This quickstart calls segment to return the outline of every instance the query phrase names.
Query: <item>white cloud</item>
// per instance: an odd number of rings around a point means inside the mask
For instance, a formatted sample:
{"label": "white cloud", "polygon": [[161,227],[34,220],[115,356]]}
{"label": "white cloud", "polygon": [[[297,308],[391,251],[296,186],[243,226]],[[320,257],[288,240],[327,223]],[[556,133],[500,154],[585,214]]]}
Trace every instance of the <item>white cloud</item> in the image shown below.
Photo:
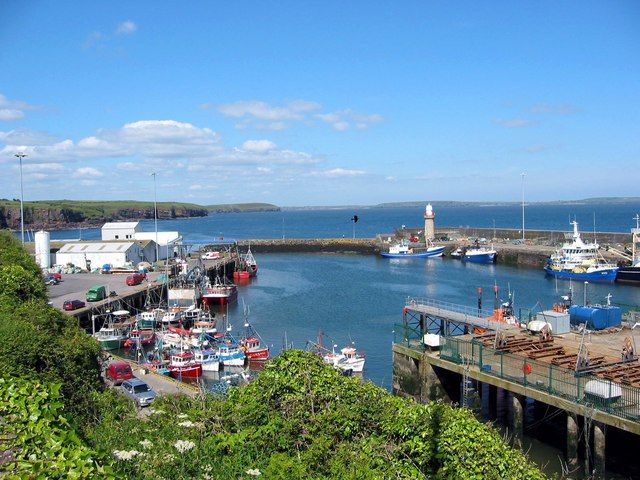
{"label": "white cloud", "polygon": [[362,170],[349,169],[341,168],[335,168],[330,170],[311,172],[311,176],[332,178],[343,177],[354,177],[364,175],[367,173]]}
{"label": "white cloud", "polygon": [[518,128],[527,126],[531,124],[530,120],[523,118],[512,118],[510,119],[497,119],[493,122],[504,127],[509,128]]}
{"label": "white cloud", "polygon": [[98,31],[94,31],[89,34],[85,40],[82,46],[84,50],[94,49],[99,49],[105,46],[107,38],[103,33]]}
{"label": "white cloud", "polygon": [[302,100],[296,100],[281,106],[274,106],[262,101],[240,101],[232,103],[224,104],[218,106],[218,111],[227,117],[236,118],[251,118],[266,121],[302,120],[305,113],[311,111],[319,109],[320,105],[314,102]]}
{"label": "white cloud", "polygon": [[579,108],[571,104],[556,104],[540,103],[533,106],[531,111],[534,113],[549,113],[553,114],[566,115],[576,113],[580,111]]}
{"label": "white cloud", "polygon": [[117,28],[115,33],[119,35],[128,35],[133,34],[137,29],[137,25],[132,21],[130,19],[119,24]]}
{"label": "white cloud", "polygon": [[331,124],[332,128],[337,131],[345,131],[350,129],[353,127],[360,130],[364,130],[368,128],[373,124],[382,122],[385,118],[379,114],[361,114],[350,109],[345,109],[329,113],[317,114],[314,116],[325,123]]}
{"label": "white cloud", "polygon": [[52,143],[56,141],[55,137],[45,132],[34,131],[27,129],[17,129],[4,132],[0,130],[0,142],[7,144],[20,145],[38,145]]}
{"label": "white cloud", "polygon": [[82,167],[80,168],[79,168],[75,171],[75,175],[79,177],[94,178],[98,177],[103,177],[104,175],[103,173],[95,168],[91,167]]}
{"label": "white cloud", "polygon": [[22,119],[25,115],[24,110],[34,110],[39,108],[38,106],[32,105],[22,101],[14,100],[10,100],[4,95],[0,93],[0,120],[5,121],[12,121]]}
{"label": "white cloud", "polygon": [[243,143],[242,148],[243,150],[252,152],[261,153],[267,152],[276,149],[276,144],[268,140],[248,140]]}
{"label": "white cloud", "polygon": [[267,167],[258,167],[257,170],[258,172],[263,173],[271,173],[272,171],[272,169]]}

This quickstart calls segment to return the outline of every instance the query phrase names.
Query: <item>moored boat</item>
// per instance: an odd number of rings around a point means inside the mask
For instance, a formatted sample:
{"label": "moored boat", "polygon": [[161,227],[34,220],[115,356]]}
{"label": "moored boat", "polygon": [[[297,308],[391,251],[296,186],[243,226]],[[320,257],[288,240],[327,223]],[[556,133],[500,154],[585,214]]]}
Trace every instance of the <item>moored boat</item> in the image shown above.
{"label": "moored boat", "polygon": [[586,243],[581,240],[577,222],[573,220],[573,233],[572,242],[565,243],[555,254],[551,255],[547,263],[544,268],[546,274],[555,278],[584,281],[603,282],[610,283],[615,281],[618,271],[618,267],[604,261],[598,253],[599,245],[596,243]]}
{"label": "moored boat", "polygon": [[140,328],[156,328],[161,319],[166,313],[166,311],[158,308],[148,311],[142,312],[136,316],[137,321]]}
{"label": "moored boat", "polygon": [[420,258],[437,257],[442,256],[445,248],[444,246],[427,246],[426,248],[414,249],[407,240],[403,239],[398,243],[389,247],[389,251],[380,253],[382,257],[389,258]]}
{"label": "moored boat", "polygon": [[172,377],[177,378],[199,378],[202,374],[203,371],[202,364],[196,361],[193,353],[185,351],[186,352],[175,353],[171,355],[171,359],[169,364],[167,367]]}
{"label": "moored boat", "polygon": [[103,350],[113,350],[121,348],[127,339],[128,337],[127,332],[120,329],[108,326],[102,328],[94,334],[94,338],[98,341]]}
{"label": "moored boat", "polygon": [[495,263],[497,255],[497,251],[492,248],[484,247],[476,247],[467,249],[461,259],[465,262],[486,264],[490,264]]}
{"label": "moored boat", "polygon": [[249,360],[267,360],[270,354],[269,347],[265,345],[260,336],[255,330],[251,324],[247,321],[244,325],[245,329],[245,334],[240,340],[240,346]]}
{"label": "moored boat", "polygon": [[364,353],[356,351],[355,347],[352,345],[348,345],[341,349],[338,354],[335,350],[336,346],[334,345],[332,351],[322,356],[324,362],[332,365],[344,371],[350,370],[355,373],[361,373],[363,370],[365,362],[365,357]]}
{"label": "moored boat", "polygon": [[192,350],[196,362],[201,363],[203,371],[219,371],[220,363],[220,359],[216,351],[210,348],[205,348],[203,349],[194,349]]}
{"label": "moored boat", "polygon": [[203,302],[206,306],[215,305],[225,305],[236,300],[237,296],[237,287],[235,284],[227,282],[225,276],[224,280],[217,276],[213,284],[208,283],[205,287],[202,297]]}
{"label": "moored boat", "polygon": [[147,328],[137,329],[132,330],[129,334],[129,338],[124,342],[124,347],[128,348],[139,345],[143,346],[150,345],[155,343],[155,333],[153,329]]}
{"label": "moored boat", "polygon": [[632,252],[628,265],[620,265],[616,277],[616,281],[624,283],[640,284],[640,254],[638,251],[637,246],[640,242],[640,216],[637,214],[634,218],[636,221],[636,228],[631,229],[632,237]]}

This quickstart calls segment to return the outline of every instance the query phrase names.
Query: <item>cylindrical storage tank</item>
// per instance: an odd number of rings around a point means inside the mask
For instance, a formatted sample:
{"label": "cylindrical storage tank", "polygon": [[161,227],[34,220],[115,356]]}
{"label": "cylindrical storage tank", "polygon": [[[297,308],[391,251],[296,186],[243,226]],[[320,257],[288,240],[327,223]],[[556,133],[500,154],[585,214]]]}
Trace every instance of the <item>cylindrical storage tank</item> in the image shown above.
{"label": "cylindrical storage tank", "polygon": [[36,263],[42,268],[50,268],[51,264],[50,259],[50,233],[42,230],[35,233],[35,255]]}
{"label": "cylindrical storage tank", "polygon": [[590,329],[601,330],[610,326],[608,318],[609,313],[606,308],[590,307],[573,305],[569,310],[571,324],[586,324],[586,327]]}
{"label": "cylindrical storage tank", "polygon": [[607,327],[616,327],[621,325],[622,313],[620,307],[610,306],[606,306],[607,316]]}

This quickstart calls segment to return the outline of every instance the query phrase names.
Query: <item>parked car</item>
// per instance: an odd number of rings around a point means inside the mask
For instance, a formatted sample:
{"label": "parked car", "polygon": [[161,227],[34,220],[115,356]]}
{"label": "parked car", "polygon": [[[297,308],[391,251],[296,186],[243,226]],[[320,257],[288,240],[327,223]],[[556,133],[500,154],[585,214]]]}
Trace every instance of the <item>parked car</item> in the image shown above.
{"label": "parked car", "polygon": [[54,279],[56,278],[52,276],[46,276],[44,280],[45,285],[49,286],[50,285],[56,285],[59,283],[58,280]]}
{"label": "parked car", "polygon": [[63,304],[63,310],[68,311],[70,311],[85,307],[85,302],[75,299],[73,300],[65,301]]}
{"label": "parked car", "polygon": [[127,276],[126,279],[126,285],[131,286],[139,285],[141,283],[146,279],[146,274],[142,273],[135,273],[135,274]]}
{"label": "parked car", "polygon": [[136,378],[135,378],[122,382],[121,387],[125,395],[130,398],[140,407],[148,406],[152,403],[156,396],[156,392],[144,382]]}
{"label": "parked car", "polygon": [[220,252],[216,251],[212,251],[210,252],[205,252],[205,253],[201,255],[201,259],[206,260],[210,260],[222,258],[222,254]]}
{"label": "parked car", "polygon": [[134,378],[133,372],[130,365],[126,361],[116,360],[118,361],[113,361],[108,364],[105,374],[106,379],[112,381],[115,385],[119,385],[123,382]]}
{"label": "parked car", "polygon": [[102,300],[106,298],[106,290],[105,286],[101,285],[94,285],[87,291],[86,296],[86,301],[90,302]]}

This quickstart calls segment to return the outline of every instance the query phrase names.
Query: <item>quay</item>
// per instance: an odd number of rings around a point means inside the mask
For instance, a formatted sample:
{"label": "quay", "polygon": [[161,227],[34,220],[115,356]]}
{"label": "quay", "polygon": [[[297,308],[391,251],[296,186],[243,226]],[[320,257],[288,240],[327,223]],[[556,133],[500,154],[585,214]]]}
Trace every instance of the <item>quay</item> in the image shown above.
{"label": "quay", "polygon": [[[175,268],[168,269],[164,266],[160,266],[158,271],[148,273],[147,280],[136,286],[127,286],[125,282],[127,274],[121,273],[103,274],[81,273],[64,275],[61,283],[47,287],[47,293],[51,303],[56,309],[63,310],[64,301],[77,299],[86,303],[85,307],[71,311],[65,311],[65,313],[76,318],[79,326],[91,333],[99,329],[107,313],[119,310],[141,310],[151,305],[156,306],[167,302],[167,286],[171,289],[175,284]],[[213,260],[202,260],[198,257],[188,257],[188,272],[196,267],[203,270],[212,282],[216,276],[225,275],[231,279],[236,266],[237,258],[231,255],[226,255],[221,258]],[[85,302],[85,295],[88,289],[95,285],[102,285],[106,286],[107,298],[94,302]]]}
{"label": "quay", "polygon": [[510,426],[516,444],[520,442],[525,427],[523,414],[525,399],[529,398],[562,411],[566,417],[566,458],[569,467],[577,467],[580,445],[584,452],[584,468],[598,479],[604,474],[606,439],[618,430],[635,442],[640,442],[640,363],[634,349],[640,340],[640,331],[625,328],[605,333],[593,332],[589,334],[570,333],[554,336],[547,334],[533,335],[515,326],[495,321],[493,313],[433,300],[409,298],[405,304],[402,323],[394,326],[393,359],[393,389],[396,394],[412,397],[418,401],[444,400],[470,407],[482,400],[490,409],[499,393],[508,398]]}

